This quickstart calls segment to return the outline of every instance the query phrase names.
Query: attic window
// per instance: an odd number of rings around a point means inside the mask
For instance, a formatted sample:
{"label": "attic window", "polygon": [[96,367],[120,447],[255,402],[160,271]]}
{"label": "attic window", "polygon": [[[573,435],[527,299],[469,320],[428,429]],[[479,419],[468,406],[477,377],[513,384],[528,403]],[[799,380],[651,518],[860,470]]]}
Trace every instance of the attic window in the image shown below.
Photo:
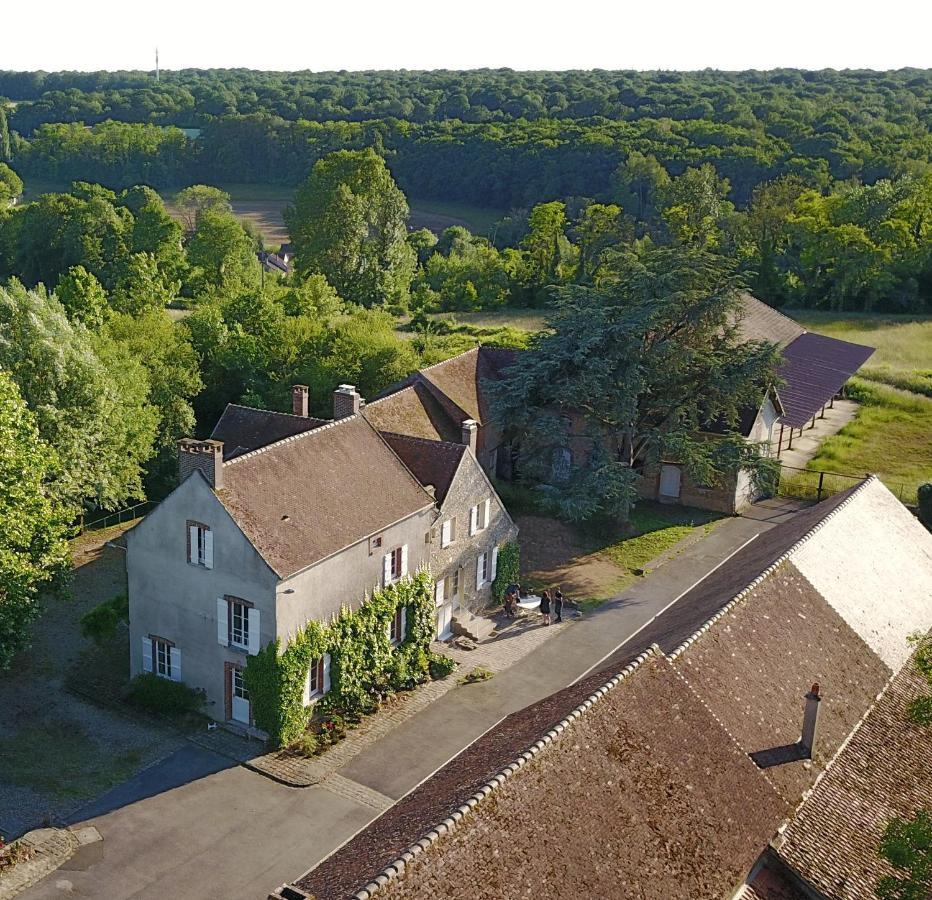
{"label": "attic window", "polygon": [[382,536],[381,535],[370,538],[370,545],[369,550],[370,556],[382,547]]}
{"label": "attic window", "polygon": [[285,522],[290,521],[290,516],[286,514],[281,516],[281,521]]}

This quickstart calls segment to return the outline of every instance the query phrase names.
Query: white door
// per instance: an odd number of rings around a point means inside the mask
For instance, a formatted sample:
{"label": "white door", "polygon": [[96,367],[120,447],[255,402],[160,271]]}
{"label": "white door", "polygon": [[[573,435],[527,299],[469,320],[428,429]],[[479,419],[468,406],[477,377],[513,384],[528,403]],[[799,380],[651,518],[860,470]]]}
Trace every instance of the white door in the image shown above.
{"label": "white door", "polygon": [[437,639],[444,640],[450,637],[452,633],[451,629],[452,625],[453,607],[453,602],[445,602],[437,608]]}
{"label": "white door", "polygon": [[681,468],[678,466],[665,464],[661,466],[659,495],[663,499],[679,499],[681,491]]}
{"label": "white door", "polygon": [[232,707],[232,720],[248,725],[250,722],[250,706],[247,692],[244,683],[241,669],[231,669]]}

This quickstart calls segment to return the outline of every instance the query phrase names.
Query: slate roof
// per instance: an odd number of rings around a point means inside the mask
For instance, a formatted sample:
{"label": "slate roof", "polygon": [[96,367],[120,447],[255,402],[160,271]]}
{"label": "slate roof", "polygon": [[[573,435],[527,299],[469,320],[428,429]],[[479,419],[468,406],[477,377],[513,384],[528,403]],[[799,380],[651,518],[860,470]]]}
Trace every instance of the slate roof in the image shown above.
{"label": "slate roof", "polygon": [[[541,736],[540,711],[548,718],[555,712],[553,697],[512,716],[396,805],[297,883],[320,900],[349,896],[479,789],[505,763],[521,758],[462,826],[408,864],[405,878],[391,883],[385,897],[489,900],[533,895],[560,898],[636,896],[650,900],[682,896],[709,897],[723,895],[742,879],[788,808],[782,799],[662,656],[649,658],[622,676],[606,681],[605,672],[557,695],[566,714],[578,707],[557,733],[547,733],[543,751],[521,755]],[[745,801],[738,807],[731,802],[736,793]]]}
{"label": "slate roof", "polygon": [[283,579],[434,504],[429,496],[369,423],[360,416],[351,416],[242,455],[223,464],[223,488],[216,492],[228,511],[271,568]]}
{"label": "slate roof", "polygon": [[817,784],[776,843],[778,858],[830,899],[859,900],[875,897],[874,889],[881,878],[895,872],[876,852],[887,821],[894,817],[911,818],[919,809],[932,809],[932,729],[911,723],[906,713],[911,702],[930,693],[929,684],[917,673],[912,659],[896,675]]}
{"label": "slate roof", "polygon": [[423,487],[434,486],[437,503],[442,503],[445,499],[467,447],[462,444],[418,438],[386,432],[382,432],[381,436],[414,475]]}
{"label": "slate roof", "polygon": [[749,294],[741,294],[741,316],[738,323],[740,336],[744,341],[756,340],[776,343],[784,358],[777,375],[786,383],[779,390],[779,397],[784,409],[781,421],[792,427],[801,428],[836,395],[848,380],[874,352],[873,348],[809,332],[801,325]]}
{"label": "slate roof", "polygon": [[317,428],[326,423],[326,420],[292,415],[275,411],[258,409],[229,403],[214,428],[209,438],[223,442],[224,446],[224,461],[229,460],[248,452],[292,436]]}
{"label": "slate roof", "polygon": [[874,352],[873,348],[813,333],[805,333],[783,349],[783,363],[777,373],[786,382],[778,391],[785,410],[782,420],[791,427],[801,427],[820,411],[822,406],[838,393],[847,381]]}

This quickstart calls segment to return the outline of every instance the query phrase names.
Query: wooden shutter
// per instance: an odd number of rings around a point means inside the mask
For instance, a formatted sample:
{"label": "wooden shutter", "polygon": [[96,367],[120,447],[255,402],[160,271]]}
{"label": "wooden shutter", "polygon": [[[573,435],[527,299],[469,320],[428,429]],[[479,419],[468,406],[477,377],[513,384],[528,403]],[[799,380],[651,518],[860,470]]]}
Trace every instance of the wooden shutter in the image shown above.
{"label": "wooden shutter", "polygon": [[499,549],[496,545],[492,550],[490,580],[493,581],[496,579],[497,573],[497,562]]}
{"label": "wooden shutter", "polygon": [[324,694],[329,693],[331,686],[331,658],[330,654],[324,654],[323,659],[323,677],[322,690]]}
{"label": "wooden shutter", "polygon": [[483,519],[483,523],[482,527],[486,529],[489,525],[490,519],[490,499],[486,499],[484,502]]}
{"label": "wooden shutter", "polygon": [[441,540],[441,546],[444,547],[448,546],[451,542],[452,520],[447,519],[442,525]]}
{"label": "wooden shutter", "polygon": [[175,647],[170,647],[170,677],[172,681],[178,682],[182,681],[181,652],[179,648]]}
{"label": "wooden shutter", "polygon": [[229,606],[224,597],[218,597],[216,602],[217,608],[217,638],[220,645],[225,647],[229,645],[229,623],[228,619],[229,613]]}
{"label": "wooden shutter", "polygon": [[142,636],[142,671],[146,673],[150,673],[153,671],[152,640],[147,636]]}
{"label": "wooden shutter", "polygon": [[188,527],[188,545],[187,549],[188,555],[188,562],[197,563],[198,541],[197,537],[198,531],[197,527],[192,525]]}
{"label": "wooden shutter", "polygon": [[388,553],[383,556],[383,585],[386,586],[391,583],[391,574],[392,554]]}
{"label": "wooden shutter", "polygon": [[401,608],[399,637],[398,642],[399,644],[403,643],[406,638],[406,633],[407,629],[406,624],[406,614],[407,610],[405,606]]}
{"label": "wooden shutter", "polygon": [[401,548],[401,557],[400,576],[403,577],[407,575],[408,569],[408,545],[404,544]]}
{"label": "wooden shutter", "polygon": [[484,554],[480,554],[477,558],[476,573],[476,584],[477,588],[481,587],[483,583],[482,573],[483,565],[483,560]]}
{"label": "wooden shutter", "polygon": [[469,532],[470,536],[475,535],[477,531],[478,519],[478,506],[473,506],[470,510],[470,517]]}
{"label": "wooden shutter", "polygon": [[213,568],[213,541],[212,530],[208,528],[209,529],[204,529],[204,564],[206,568],[211,569]]}
{"label": "wooden shutter", "polygon": [[435,602],[437,606],[441,606],[444,602],[445,587],[443,578],[439,578],[436,583],[435,594]]}
{"label": "wooden shutter", "polygon": [[248,653],[254,655],[258,653],[260,648],[260,611],[254,607],[248,608]]}
{"label": "wooden shutter", "polygon": [[303,705],[306,706],[310,705],[311,699],[311,676],[313,668],[316,664],[316,660],[311,660],[305,681],[303,695]]}

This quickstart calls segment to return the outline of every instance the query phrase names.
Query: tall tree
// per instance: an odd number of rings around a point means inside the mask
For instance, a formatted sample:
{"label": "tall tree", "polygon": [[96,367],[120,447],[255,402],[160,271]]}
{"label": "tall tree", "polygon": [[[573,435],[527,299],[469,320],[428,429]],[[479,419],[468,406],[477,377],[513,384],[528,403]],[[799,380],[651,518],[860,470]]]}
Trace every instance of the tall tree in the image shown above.
{"label": "tall tree", "polygon": [[66,530],[68,522],[74,514],[50,495],[48,483],[55,470],[56,462],[54,451],[40,439],[33,416],[24,403],[14,382],[6,372],[0,371],[0,483],[0,635],[0,671],[8,668],[14,655],[28,644],[28,626],[39,613],[37,594],[40,588],[65,572],[67,556]]}
{"label": "tall tree", "polygon": [[642,154],[636,150],[629,153],[624,162],[620,164],[614,175],[621,206],[638,222],[650,221],[656,217],[659,202],[670,181],[670,177],[667,171],[654,156]]}
{"label": "tall tree", "polygon": [[23,187],[23,183],[15,171],[4,162],[0,161],[0,209],[11,205],[16,198],[22,193]]}
{"label": "tall tree", "polygon": [[[774,345],[739,342],[737,327],[739,282],[732,264],[721,256],[689,248],[649,248],[618,254],[614,281],[596,288],[576,285],[557,289],[548,330],[535,337],[531,350],[503,381],[490,384],[496,418],[519,442],[520,471],[533,480],[554,481],[554,466],[574,447],[585,446],[577,465],[556,480],[554,496],[558,509],[571,518],[584,519],[601,510],[625,516],[635,502],[641,464],[655,465],[661,458],[676,458],[697,483],[715,484],[743,467],[763,467],[761,448],[746,442],[735,430],[743,409],[758,406],[774,377],[778,354]],[[732,432],[707,441],[700,432],[722,424]]]}
{"label": "tall tree", "polygon": [[0,100],[0,163],[5,163],[10,161],[12,157],[12,152],[10,136],[6,111],[4,107],[4,103]]}
{"label": "tall tree", "polygon": [[530,270],[536,286],[542,286],[552,281],[556,276],[562,257],[563,246],[566,242],[565,231],[567,225],[566,208],[562,202],[554,201],[536,205],[531,211],[529,218],[529,231],[523,240],[521,246],[527,257]]}
{"label": "tall tree", "polygon": [[187,244],[187,256],[191,269],[188,277],[190,290],[194,295],[214,289],[227,293],[257,285],[261,274],[254,243],[241,224],[232,214],[206,209],[199,214],[196,227]]}
{"label": "tall tree", "polygon": [[613,203],[608,205],[593,203],[585,207],[574,228],[574,234],[579,253],[577,281],[585,282],[593,279],[601,263],[603,253],[610,247],[620,242],[623,236],[622,209]]}
{"label": "tall tree", "polygon": [[932,813],[920,809],[912,819],[893,818],[886,826],[880,848],[881,855],[897,870],[897,874],[884,877],[877,886],[876,893],[880,900],[927,900],[932,894]]}
{"label": "tall tree", "polygon": [[285,221],[295,246],[296,262],[300,274],[316,272],[323,274],[343,299],[367,306],[383,304],[406,304],[416,264],[416,252],[407,240],[408,203],[395,183],[383,159],[371,149],[361,151],[338,151],[318,160],[306,181],[299,187],[293,204],[286,209]]}
{"label": "tall tree", "polygon": [[61,304],[41,288],[30,291],[14,280],[6,288],[0,288],[0,368],[8,371],[35,417],[40,436],[56,451],[60,463],[53,484],[56,497],[73,507],[89,501],[111,509],[131,498],[142,498],[142,465],[152,456],[158,415],[148,402],[149,386],[143,365],[123,347],[88,331],[83,325],[69,321]]}
{"label": "tall tree", "polygon": [[207,211],[224,214],[232,214],[232,208],[230,195],[218,188],[206,185],[198,184],[184,189],[174,196],[175,206],[180,212],[185,231],[189,234],[193,233],[202,214]]}
{"label": "tall tree", "polygon": [[60,278],[55,290],[55,295],[71,321],[81,323],[92,329],[96,329],[103,323],[108,311],[108,302],[106,292],[94,275],[80,265],[71,267]]}
{"label": "tall tree", "polygon": [[727,199],[730,188],[727,179],[719,178],[713,165],[707,163],[697,168],[688,167],[684,173],[671,181],[664,192],[664,205],[662,217],[675,242],[712,250],[721,244],[723,236],[723,223],[735,208]]}

